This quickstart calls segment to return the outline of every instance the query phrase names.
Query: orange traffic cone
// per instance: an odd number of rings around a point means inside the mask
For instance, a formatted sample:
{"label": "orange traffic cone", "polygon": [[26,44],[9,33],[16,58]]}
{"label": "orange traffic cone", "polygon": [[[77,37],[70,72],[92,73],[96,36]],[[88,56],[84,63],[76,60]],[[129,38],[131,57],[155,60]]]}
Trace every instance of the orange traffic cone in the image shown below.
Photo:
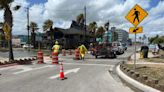
{"label": "orange traffic cone", "polygon": [[64,76],[64,71],[62,61],[60,64],[60,79],[63,80],[67,78]]}

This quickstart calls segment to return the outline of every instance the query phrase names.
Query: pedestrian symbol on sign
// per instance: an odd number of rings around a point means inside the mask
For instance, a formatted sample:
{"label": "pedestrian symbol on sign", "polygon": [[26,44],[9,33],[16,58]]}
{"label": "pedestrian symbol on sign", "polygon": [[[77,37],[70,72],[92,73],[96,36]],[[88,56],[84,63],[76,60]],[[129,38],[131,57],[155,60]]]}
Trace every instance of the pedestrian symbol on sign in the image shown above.
{"label": "pedestrian symbol on sign", "polygon": [[135,11],[133,15],[131,16],[135,16],[133,20],[133,24],[137,18],[138,22],[139,22],[139,18],[140,12],[136,10],[136,8],[133,10]]}

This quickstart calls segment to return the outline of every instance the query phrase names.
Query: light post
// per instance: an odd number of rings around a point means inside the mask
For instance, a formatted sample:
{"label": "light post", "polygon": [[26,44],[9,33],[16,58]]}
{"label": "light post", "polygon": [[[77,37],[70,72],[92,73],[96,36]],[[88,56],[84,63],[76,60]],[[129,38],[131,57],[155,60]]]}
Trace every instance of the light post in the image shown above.
{"label": "light post", "polygon": [[27,25],[28,37],[28,48],[29,46],[28,51],[30,51],[30,46],[29,33],[30,28],[29,23],[29,8],[27,6],[26,10],[27,8]]}

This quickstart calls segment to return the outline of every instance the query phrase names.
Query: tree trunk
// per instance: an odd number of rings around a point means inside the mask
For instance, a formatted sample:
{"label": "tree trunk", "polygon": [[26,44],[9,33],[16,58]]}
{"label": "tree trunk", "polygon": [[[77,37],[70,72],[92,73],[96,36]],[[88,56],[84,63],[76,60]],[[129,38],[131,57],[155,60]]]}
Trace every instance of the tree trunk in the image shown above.
{"label": "tree trunk", "polygon": [[9,34],[10,38],[8,43],[9,45],[9,61],[14,60],[13,52],[12,45],[12,29],[13,23],[12,25],[13,21],[12,13],[9,6],[6,6],[5,9],[4,16],[4,20],[6,24],[7,22],[10,27],[10,31]]}
{"label": "tree trunk", "polygon": [[36,48],[35,39],[35,35],[36,35],[34,31],[34,28],[31,33],[31,36],[32,44],[34,47],[35,48]]}
{"label": "tree trunk", "polygon": [[51,25],[50,30],[50,34],[51,44],[50,42],[51,46],[50,49],[53,50],[51,49],[53,45],[53,29]]}

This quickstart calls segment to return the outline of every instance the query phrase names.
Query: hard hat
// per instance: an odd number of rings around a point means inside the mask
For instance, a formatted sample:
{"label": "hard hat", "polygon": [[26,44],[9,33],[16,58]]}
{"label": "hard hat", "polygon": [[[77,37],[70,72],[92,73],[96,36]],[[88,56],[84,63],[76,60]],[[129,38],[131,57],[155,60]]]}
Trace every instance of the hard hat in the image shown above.
{"label": "hard hat", "polygon": [[55,45],[58,45],[60,43],[57,41],[56,40]]}

